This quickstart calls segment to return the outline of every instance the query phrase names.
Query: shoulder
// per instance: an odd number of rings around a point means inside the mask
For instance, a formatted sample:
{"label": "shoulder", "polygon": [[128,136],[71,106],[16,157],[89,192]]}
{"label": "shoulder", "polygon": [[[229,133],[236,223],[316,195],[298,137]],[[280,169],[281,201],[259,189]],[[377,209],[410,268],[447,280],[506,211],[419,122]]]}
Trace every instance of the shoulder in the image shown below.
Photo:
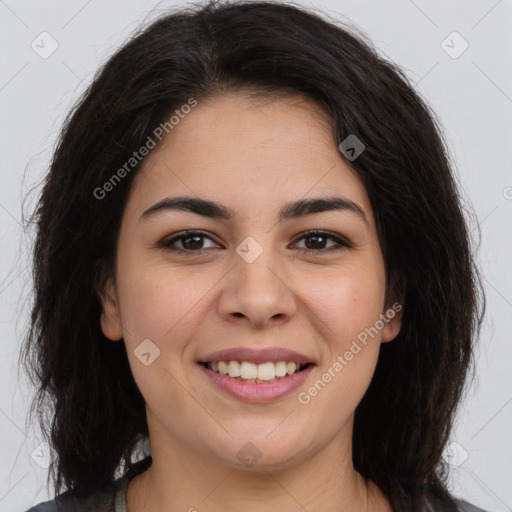
{"label": "shoulder", "polygon": [[456,502],[461,512],[486,512],[486,511],[468,502],[461,499],[456,499]]}
{"label": "shoulder", "polygon": [[125,493],[128,482],[136,475],[146,470],[152,463],[152,457],[150,455],[145,458],[135,463],[132,469],[112,483],[108,484],[85,498],[78,498],[69,491],[65,492],[54,499],[50,501],[39,503],[25,512],[29,512],[126,512],[126,508]]}
{"label": "shoulder", "polygon": [[50,500],[52,501],[43,502],[36,505],[27,510],[26,512],[55,512],[57,511],[56,504],[55,500]]}
{"label": "shoulder", "polygon": [[66,492],[49,501],[40,503],[25,512],[88,512],[92,511],[99,512],[115,512],[116,487],[108,490],[99,490],[84,498],[79,498],[68,492]]}
{"label": "shoulder", "polygon": [[[424,499],[424,508],[426,512],[441,512],[447,510],[453,510],[453,502],[455,502],[457,508],[457,512],[488,512],[466,501],[465,500],[450,493],[445,493],[443,497],[440,497],[439,493],[433,492],[431,488],[425,492]],[[450,500],[445,500],[449,496]]]}

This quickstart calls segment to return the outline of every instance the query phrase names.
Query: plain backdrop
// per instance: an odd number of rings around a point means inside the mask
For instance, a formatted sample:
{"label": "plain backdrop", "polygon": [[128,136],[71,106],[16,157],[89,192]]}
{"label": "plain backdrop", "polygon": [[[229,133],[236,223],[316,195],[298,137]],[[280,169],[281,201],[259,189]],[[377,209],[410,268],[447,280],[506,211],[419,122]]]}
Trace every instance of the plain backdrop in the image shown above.
{"label": "plain backdrop", "polygon": [[[511,147],[512,79],[510,53],[512,49],[512,0],[455,1],[397,0],[383,2],[373,1],[324,0],[313,3],[303,1],[298,3],[323,10],[336,19],[352,22],[366,33],[384,56],[399,64],[437,114],[445,130],[465,201],[475,214],[470,224],[474,236],[481,230],[481,246],[476,251],[484,275],[488,306],[477,355],[477,377],[468,393],[445,456],[451,465],[450,485],[453,493],[487,510],[497,512],[512,510],[512,437],[512,395],[511,372],[512,348],[509,321],[512,316],[512,228],[512,177],[509,152]],[[36,425],[25,425],[32,390],[23,374],[18,378],[18,350],[27,325],[27,302],[31,287],[28,258],[31,239],[22,233],[22,201],[44,175],[60,126],[69,108],[89,84],[96,69],[147,16],[150,20],[181,2],[76,0],[70,1],[0,0],[0,107],[1,111],[0,162],[0,430],[1,434],[0,511],[22,511],[53,496],[46,488],[48,454]],[[34,193],[26,202],[28,212],[34,203]]]}

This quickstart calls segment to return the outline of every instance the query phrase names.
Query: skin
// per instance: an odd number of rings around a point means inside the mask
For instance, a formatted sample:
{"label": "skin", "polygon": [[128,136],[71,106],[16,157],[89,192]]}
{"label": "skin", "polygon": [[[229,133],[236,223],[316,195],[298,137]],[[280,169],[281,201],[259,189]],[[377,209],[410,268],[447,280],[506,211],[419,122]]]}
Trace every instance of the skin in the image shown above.
{"label": "skin", "polygon": [[[371,205],[363,184],[342,157],[334,140],[329,114],[309,98],[251,99],[239,92],[200,102],[147,158],[134,183],[124,211],[118,245],[115,280],[110,277],[99,293],[103,304],[101,323],[104,334],[111,340],[124,339],[133,376],[145,399],[153,462],[151,468],[131,481],[126,495],[129,512],[148,510],[199,511],[392,511],[388,501],[372,482],[367,482],[354,470],[351,456],[354,411],[371,382],[381,343],[393,340],[402,326],[400,312],[305,406],[298,402],[297,393],[308,389],[348,349],[359,334],[378,320],[397,301],[391,288],[386,298],[385,268]],[[247,403],[223,394],[198,369],[196,360],[214,351],[241,346],[259,347],[278,346],[302,352],[318,363],[301,389],[271,403]],[[183,195],[202,197],[232,207],[236,216],[229,222],[183,211],[164,211],[140,221],[142,213],[161,199]],[[277,212],[287,201],[336,195],[351,199],[364,210],[368,223],[350,211],[321,212],[278,223]],[[207,249],[203,255],[184,256],[158,243],[186,229],[205,230],[209,235],[198,242],[178,240],[174,248]],[[250,235],[263,247],[263,253],[249,264],[235,252],[238,245]],[[312,229],[328,230],[353,245],[328,252],[337,242],[327,237],[320,245],[302,235]],[[133,353],[143,339],[149,339],[160,349],[160,356],[147,367]],[[252,468],[243,464],[236,454],[248,441],[256,447],[262,457]],[[318,254],[306,255],[301,250],[320,247]]]}

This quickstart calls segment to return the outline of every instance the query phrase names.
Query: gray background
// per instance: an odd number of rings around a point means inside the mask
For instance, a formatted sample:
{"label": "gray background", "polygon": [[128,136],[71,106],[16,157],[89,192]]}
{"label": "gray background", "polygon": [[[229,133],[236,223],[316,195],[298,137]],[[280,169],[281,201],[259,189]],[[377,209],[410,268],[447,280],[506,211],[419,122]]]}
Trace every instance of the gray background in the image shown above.
{"label": "gray background", "polygon": [[[483,239],[477,252],[485,278],[488,308],[477,356],[477,377],[462,408],[446,458],[451,462],[451,490],[456,494],[492,512],[512,510],[511,464],[512,388],[510,374],[512,348],[509,323],[512,312],[512,277],[509,266],[512,259],[511,229],[512,205],[512,178],[508,151],[511,142],[512,82],[510,55],[512,48],[512,0],[452,1],[396,0],[384,2],[325,0],[314,3],[298,2],[321,9],[340,20],[351,21],[361,28],[383,54],[403,67],[415,86],[437,113],[446,132],[467,205],[477,213],[470,223],[475,236],[479,224]],[[145,18],[152,19],[172,5],[184,5],[180,2],[121,1],[53,1],[0,0],[0,107],[2,120],[0,142],[0,322],[1,331],[0,388],[0,440],[2,464],[0,468],[0,511],[23,510],[50,497],[45,486],[48,455],[36,426],[24,424],[32,391],[25,377],[18,378],[17,365],[20,341],[26,327],[27,310],[26,303],[30,288],[27,253],[31,240],[22,234],[22,200],[44,174],[63,117],[91,79],[95,70]],[[30,46],[34,40],[39,52],[50,51],[52,42],[48,36],[38,36],[46,30],[58,44],[57,50],[45,59]],[[34,193],[26,200],[28,210],[34,203]]]}

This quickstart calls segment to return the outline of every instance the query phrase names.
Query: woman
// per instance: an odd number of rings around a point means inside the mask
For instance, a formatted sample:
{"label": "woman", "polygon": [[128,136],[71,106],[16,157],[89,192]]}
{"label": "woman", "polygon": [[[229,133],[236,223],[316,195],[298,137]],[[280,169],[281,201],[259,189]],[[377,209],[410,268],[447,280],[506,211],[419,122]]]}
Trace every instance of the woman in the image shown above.
{"label": "woman", "polygon": [[[292,5],[251,2],[220,5],[216,3],[163,16],[128,42],[106,63],[66,122],[35,215],[37,237],[34,254],[35,302],[25,349],[27,367],[40,384],[35,404],[57,458],[51,470],[58,498],[30,510],[154,511],[297,510],[374,511],[470,511],[479,509],[450,495],[446,485],[446,466],[442,456],[466,382],[485,305],[478,271],[472,258],[468,231],[441,133],[433,115],[396,66],[384,60],[359,36]],[[140,460],[133,456],[138,443],[148,437],[152,454]],[[46,399],[52,398],[52,424],[44,425]]]}

